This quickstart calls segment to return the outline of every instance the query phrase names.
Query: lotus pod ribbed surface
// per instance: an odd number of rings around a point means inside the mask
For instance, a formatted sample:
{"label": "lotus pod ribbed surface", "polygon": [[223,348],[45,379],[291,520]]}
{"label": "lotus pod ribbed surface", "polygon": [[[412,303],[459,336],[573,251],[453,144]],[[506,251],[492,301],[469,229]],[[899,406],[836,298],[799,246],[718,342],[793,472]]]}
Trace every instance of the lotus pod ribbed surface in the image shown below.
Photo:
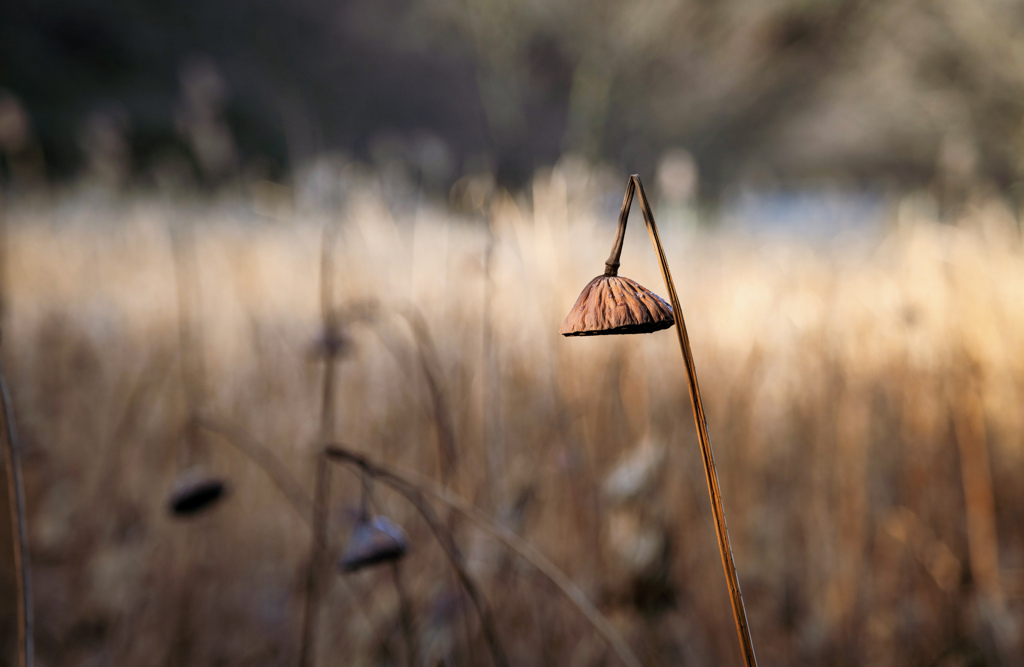
{"label": "lotus pod ribbed surface", "polygon": [[630,279],[622,276],[602,275],[595,278],[587,284],[561,326],[560,333],[565,336],[608,335],[642,333],[649,333],[672,327],[674,319],[670,304],[649,290]]}

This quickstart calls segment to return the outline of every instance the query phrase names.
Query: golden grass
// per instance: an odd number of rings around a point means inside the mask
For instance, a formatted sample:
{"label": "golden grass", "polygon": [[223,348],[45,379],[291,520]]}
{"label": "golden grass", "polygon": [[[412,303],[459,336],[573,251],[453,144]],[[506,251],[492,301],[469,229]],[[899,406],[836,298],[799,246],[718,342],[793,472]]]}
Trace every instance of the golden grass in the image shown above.
{"label": "golden grass", "polygon": [[[1024,595],[1024,411],[1024,254],[1016,221],[996,203],[976,205],[956,226],[941,225],[902,207],[882,240],[847,237],[822,245],[697,231],[655,209],[688,324],[754,641],[765,665],[1014,664]],[[8,214],[9,304],[2,348],[22,432],[36,594],[38,655],[45,664],[164,665],[173,648],[180,664],[295,664],[309,529],[263,472],[211,435],[202,441],[210,467],[231,479],[233,495],[213,513],[183,524],[164,515],[165,495],[176,473],[187,412],[179,366],[175,276],[168,225],[194,224],[207,411],[241,426],[269,446],[312,495],[322,365],[309,353],[319,333],[319,251],[324,215],[303,212],[273,223],[228,205],[173,208],[142,199],[103,207],[72,203],[13,207]],[[436,416],[409,325],[394,313],[413,306],[428,323],[457,453],[452,492],[511,527],[569,575],[624,635],[645,665],[740,663],[682,371],[656,361],[676,353],[671,331],[641,337],[564,340],[557,329],[581,285],[600,272],[615,216],[594,210],[599,195],[585,175],[562,169],[537,175],[529,200],[500,195],[493,204],[491,261],[485,263],[488,227],[423,209],[396,217],[373,191],[354,196],[340,215],[335,298],[341,305],[371,300],[380,305],[375,324],[351,323],[352,351],[337,366],[337,434],[376,460],[439,479]],[[511,664],[612,664],[614,658],[590,626],[550,583],[470,525],[454,522],[457,540],[496,617]],[[400,497],[378,488],[375,508],[405,526],[412,546],[402,565],[423,660],[487,661],[480,628],[423,521]],[[320,665],[395,664],[403,655],[398,602],[387,568],[333,578],[322,594],[317,654]],[[601,485],[616,463],[646,440],[664,448],[664,461],[640,497],[614,507]],[[359,497],[358,478],[334,471],[330,531],[335,556],[351,527]],[[623,272],[647,286],[661,284],[641,227],[634,223],[622,257]],[[665,552],[639,569],[622,554],[653,534]],[[190,590],[189,615],[177,624],[181,591]]]}

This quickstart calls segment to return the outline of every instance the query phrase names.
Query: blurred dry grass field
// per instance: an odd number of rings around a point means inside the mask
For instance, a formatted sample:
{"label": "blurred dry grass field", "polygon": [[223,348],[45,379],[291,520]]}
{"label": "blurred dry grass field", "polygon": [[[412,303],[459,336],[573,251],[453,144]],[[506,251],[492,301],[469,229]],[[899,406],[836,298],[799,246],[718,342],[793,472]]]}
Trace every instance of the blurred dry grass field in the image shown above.
{"label": "blurred dry grass field", "polygon": [[[202,359],[202,412],[235,424],[271,449],[311,492],[319,420],[319,260],[323,224],[339,223],[335,283],[348,345],[339,366],[338,429],[342,441],[376,460],[438,478],[438,410],[405,312],[423,316],[455,449],[452,491],[515,530],[566,571],[620,630],[646,665],[720,665],[739,661],[685,382],[673,334],[565,340],[556,331],[582,285],[603,269],[615,218],[593,208],[601,198],[585,174],[557,170],[537,175],[530,200],[495,196],[488,224],[445,217],[427,207],[395,213],[372,188],[357,190],[338,214],[298,213],[270,222],[228,205],[172,206],[150,200],[12,207],[7,220],[8,304],[2,346],[25,442],[39,659],[43,665],[291,665],[297,650],[309,527],[259,469],[210,432],[195,442],[207,466],[231,480],[230,498],[210,514],[182,523],[165,514],[166,491],[180,468],[188,414],[178,322],[179,288],[194,326],[190,340]],[[846,236],[820,245],[693,229],[656,209],[690,331],[755,647],[763,665],[1019,665],[1024,577],[1024,254],[1015,218],[995,203],[975,206],[955,225],[940,225],[904,205],[879,239]],[[459,545],[496,614],[503,646],[515,665],[616,664],[597,634],[546,579],[468,524],[451,520]],[[405,527],[412,546],[402,565],[424,664],[487,664],[479,627],[426,524],[401,498],[377,486],[373,506]],[[398,599],[386,568],[332,577],[322,600],[317,652],[320,665],[402,664]],[[341,469],[333,471],[329,542],[336,557],[355,521],[360,480]],[[641,223],[628,230],[621,272],[660,293],[664,288]],[[176,267],[170,229],[192,229]],[[14,617],[9,573],[0,592],[5,619]],[[354,304],[374,304],[371,320],[344,318]]]}

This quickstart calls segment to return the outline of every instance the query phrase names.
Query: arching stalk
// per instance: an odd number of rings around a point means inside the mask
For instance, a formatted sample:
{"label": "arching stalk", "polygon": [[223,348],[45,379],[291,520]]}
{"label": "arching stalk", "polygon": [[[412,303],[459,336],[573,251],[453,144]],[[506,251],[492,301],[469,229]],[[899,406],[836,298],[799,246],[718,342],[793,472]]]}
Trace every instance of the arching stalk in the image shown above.
{"label": "arching stalk", "polygon": [[651,208],[638,175],[634,174],[629,177],[620,215],[617,233],[610,257],[606,263],[606,275],[616,275],[629,211],[634,192],[638,194],[642,212],[648,232],[657,255],[675,320],[677,337],[686,369],[694,419],[700,444],[709,494],[723,567],[729,591],[732,610],[746,667],[757,667],[731,546],[714,459],[698,384],[696,371],[682,310],[658,232]]}

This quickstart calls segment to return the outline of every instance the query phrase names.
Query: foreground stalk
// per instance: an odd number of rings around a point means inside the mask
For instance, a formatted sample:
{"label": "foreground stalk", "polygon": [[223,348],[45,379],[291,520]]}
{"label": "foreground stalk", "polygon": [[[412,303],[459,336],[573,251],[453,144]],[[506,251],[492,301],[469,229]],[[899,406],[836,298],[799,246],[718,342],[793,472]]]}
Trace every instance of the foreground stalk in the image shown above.
{"label": "foreground stalk", "polygon": [[617,271],[627,219],[634,192],[638,194],[644,219],[653,245],[657,253],[661,270],[667,289],[675,320],[677,337],[686,369],[694,419],[698,435],[722,562],[729,591],[731,604],[745,665],[755,667],[756,660],[750,636],[742,594],[736,571],[718,480],[694,363],[682,310],[649,203],[638,175],[630,175],[620,215],[617,237],[611,255],[606,263],[606,273],[613,276]]}

